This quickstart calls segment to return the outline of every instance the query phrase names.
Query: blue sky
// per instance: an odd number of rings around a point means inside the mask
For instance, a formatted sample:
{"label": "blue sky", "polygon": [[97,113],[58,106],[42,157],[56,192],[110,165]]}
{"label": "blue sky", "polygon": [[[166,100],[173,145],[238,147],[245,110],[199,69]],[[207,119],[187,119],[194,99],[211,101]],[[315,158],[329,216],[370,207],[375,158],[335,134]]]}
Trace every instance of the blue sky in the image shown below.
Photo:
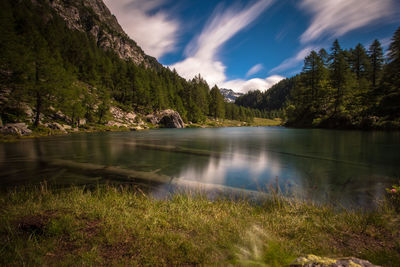
{"label": "blue sky", "polygon": [[368,47],[375,38],[381,41],[382,45],[387,48],[391,37],[400,24],[400,1],[392,0],[243,0],[104,0],[129,36],[137,42],[147,54],[154,56],[164,65],[176,69],[181,76],[190,79],[199,73],[206,79],[210,86],[216,85],[244,92],[253,89],[266,90],[285,77],[290,77],[301,71],[304,57],[312,50],[317,50],[321,48],[329,49],[334,39],[338,38],[343,48],[354,47],[359,42]]}

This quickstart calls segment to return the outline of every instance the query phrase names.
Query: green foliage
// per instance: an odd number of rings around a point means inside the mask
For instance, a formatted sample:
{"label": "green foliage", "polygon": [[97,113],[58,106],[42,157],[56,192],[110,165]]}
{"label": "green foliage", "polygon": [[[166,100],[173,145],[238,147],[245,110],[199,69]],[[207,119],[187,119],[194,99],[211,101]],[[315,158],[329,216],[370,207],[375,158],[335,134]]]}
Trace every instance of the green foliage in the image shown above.
{"label": "green foliage", "polygon": [[[33,4],[30,0],[12,1],[2,0],[0,8],[1,15],[0,38],[0,83],[7,88],[11,88],[7,102],[0,107],[0,115],[4,123],[20,121],[24,114],[17,109],[19,102],[27,102],[36,110],[35,123],[37,127],[43,114],[51,118],[55,109],[63,112],[68,118],[67,123],[75,126],[79,120],[84,118],[89,122],[107,123],[109,117],[108,108],[112,105],[123,106],[144,114],[169,108],[177,110],[185,121],[201,122],[208,116],[224,118],[224,104],[220,94],[211,93],[209,86],[200,76],[188,81],[179,76],[176,71],[161,67],[153,58],[147,57],[149,62],[153,62],[152,67],[139,66],[130,61],[123,60],[114,52],[98,47],[91,34],[69,29],[62,18],[43,1]],[[80,12],[87,17],[87,25],[99,24],[100,27],[109,27],[102,24],[92,11],[77,2],[72,5],[78,6]]]}
{"label": "green foliage", "polygon": [[283,80],[265,92],[251,91],[237,99],[236,104],[247,107],[258,109],[266,117],[266,111],[287,120],[287,125],[305,127],[348,128],[359,128],[400,129],[400,29],[394,33],[385,64],[382,46],[377,39],[370,46],[368,51],[359,43],[354,49],[342,50],[338,40],[334,41],[329,54],[322,48],[318,53],[313,51],[305,58],[303,70],[300,74],[292,78]]}
{"label": "green foliage", "polygon": [[387,188],[386,190],[387,194],[386,197],[389,204],[398,212],[400,212],[400,185],[393,185],[392,188]]}
{"label": "green foliage", "polygon": [[215,86],[211,89],[210,94],[210,106],[209,104],[210,115],[215,118],[222,118],[222,120],[225,116],[225,112],[224,99],[220,92],[219,88],[216,86]]}

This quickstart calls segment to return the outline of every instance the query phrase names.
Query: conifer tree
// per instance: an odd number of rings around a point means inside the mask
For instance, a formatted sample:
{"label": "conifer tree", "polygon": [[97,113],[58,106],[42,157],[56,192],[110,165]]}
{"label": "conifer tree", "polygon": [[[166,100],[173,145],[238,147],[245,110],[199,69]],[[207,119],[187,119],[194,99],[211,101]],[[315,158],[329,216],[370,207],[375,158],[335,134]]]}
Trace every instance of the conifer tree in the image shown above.
{"label": "conifer tree", "polygon": [[210,105],[209,109],[210,111],[210,115],[214,117],[215,119],[220,118],[224,119],[224,112],[225,114],[224,107],[224,101],[223,97],[220,92],[219,88],[216,85],[211,89],[210,94]]}
{"label": "conifer tree", "polygon": [[372,87],[375,88],[377,85],[381,76],[384,61],[383,50],[380,43],[376,38],[373,43],[370,46],[368,52],[370,63],[371,68],[370,69],[370,79],[372,83]]}

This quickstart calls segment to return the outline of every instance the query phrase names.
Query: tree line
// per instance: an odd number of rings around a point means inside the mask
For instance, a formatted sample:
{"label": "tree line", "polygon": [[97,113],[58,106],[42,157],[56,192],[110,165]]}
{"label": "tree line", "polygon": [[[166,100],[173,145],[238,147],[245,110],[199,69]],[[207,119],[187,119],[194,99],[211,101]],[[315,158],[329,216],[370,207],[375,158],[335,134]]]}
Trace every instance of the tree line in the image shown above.
{"label": "tree line", "polygon": [[39,4],[34,4],[29,0],[14,1],[0,0],[0,89],[2,93],[2,104],[0,108],[0,116],[5,123],[20,121],[26,116],[20,103],[26,103],[33,107],[34,115],[34,126],[38,125],[42,117],[59,111],[68,116],[73,124],[84,118],[89,122],[104,123],[110,119],[109,109],[111,105],[116,105],[125,110],[146,114],[159,110],[170,108],[179,112],[185,122],[202,122],[208,117],[221,119],[225,118],[246,121],[251,120],[259,112],[252,109],[225,103],[217,86],[211,88],[200,75],[189,81],[180,77],[176,71],[168,68],[147,68],[142,65],[135,65],[132,61],[120,59],[114,51],[100,49],[91,35],[87,33],[69,29],[62,18],[44,1],[38,0]]}
{"label": "tree line", "polygon": [[324,49],[313,51],[305,58],[302,72],[294,77],[281,81],[266,92],[252,91],[236,100],[236,104],[261,110],[276,111],[287,120],[287,125],[307,127],[348,128],[400,128],[400,27],[394,34],[388,50],[385,56],[382,46],[378,40],[374,40],[367,50],[361,43],[350,49],[342,49],[338,40],[334,41],[330,49],[329,53]]}

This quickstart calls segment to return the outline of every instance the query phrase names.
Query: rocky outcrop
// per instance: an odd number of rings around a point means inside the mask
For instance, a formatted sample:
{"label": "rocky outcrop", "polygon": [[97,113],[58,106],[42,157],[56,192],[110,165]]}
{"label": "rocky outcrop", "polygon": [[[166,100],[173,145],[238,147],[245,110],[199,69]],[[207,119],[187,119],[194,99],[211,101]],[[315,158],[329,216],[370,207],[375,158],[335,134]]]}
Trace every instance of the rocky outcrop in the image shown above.
{"label": "rocky outcrop", "polygon": [[12,134],[21,136],[28,135],[32,134],[32,132],[25,123],[12,123],[8,124],[7,124],[0,128],[0,133],[5,134]]}
{"label": "rocky outcrop", "polygon": [[147,128],[148,128],[145,124],[135,113],[131,112],[127,112],[117,107],[112,107],[111,106],[110,111],[112,118],[111,120],[107,122],[106,126],[113,127],[124,127],[128,128],[132,130],[141,130]]}
{"label": "rocky outcrop", "polygon": [[62,125],[56,122],[51,123],[45,124],[45,126],[53,130],[62,131],[60,132],[67,133],[67,131],[64,126],[65,125]]}
{"label": "rocky outcrop", "polygon": [[146,117],[147,121],[148,121],[154,125],[158,125],[157,124],[161,127],[170,128],[185,128],[184,123],[179,113],[176,111],[170,109],[166,109],[168,110],[161,111],[154,114],[147,115]]}
{"label": "rocky outcrop", "polygon": [[321,257],[313,255],[306,255],[308,256],[298,258],[289,266],[294,267],[380,267],[378,266],[373,264],[368,261],[352,257],[344,258],[339,258],[335,259],[333,258]]}
{"label": "rocky outcrop", "polygon": [[[78,30],[86,33],[94,38],[98,46],[106,50],[112,50],[118,54],[120,58],[127,60],[131,60],[136,64],[144,64],[145,67],[161,67],[161,66],[156,59],[145,54],[143,50],[125,33],[119,24],[115,16],[113,16],[102,0],[69,1],[61,0],[47,0],[47,2],[66,23],[69,28],[74,30]],[[34,4],[39,2],[31,0]]]}

